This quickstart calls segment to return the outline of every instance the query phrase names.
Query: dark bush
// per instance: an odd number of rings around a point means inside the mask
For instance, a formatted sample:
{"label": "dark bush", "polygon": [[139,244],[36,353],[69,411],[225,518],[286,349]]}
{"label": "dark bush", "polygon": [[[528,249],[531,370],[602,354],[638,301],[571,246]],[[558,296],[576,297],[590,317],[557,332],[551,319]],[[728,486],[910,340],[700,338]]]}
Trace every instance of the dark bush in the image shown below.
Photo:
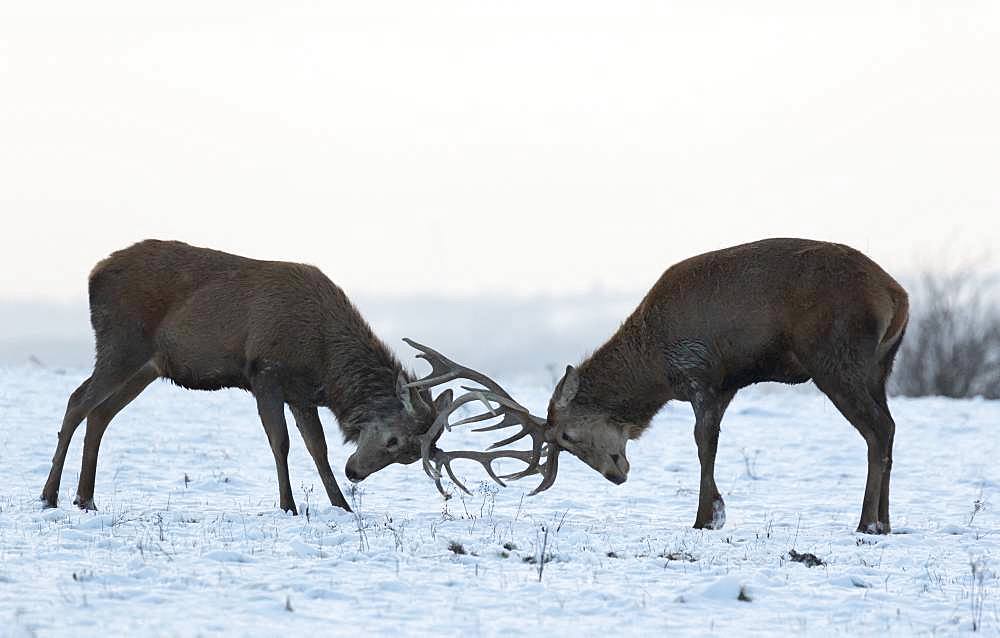
{"label": "dark bush", "polygon": [[890,387],[894,394],[906,396],[927,396],[1000,398],[1000,287],[994,279],[977,275],[970,269],[944,274],[927,272],[922,275],[915,286],[910,287],[910,323],[898,356]]}

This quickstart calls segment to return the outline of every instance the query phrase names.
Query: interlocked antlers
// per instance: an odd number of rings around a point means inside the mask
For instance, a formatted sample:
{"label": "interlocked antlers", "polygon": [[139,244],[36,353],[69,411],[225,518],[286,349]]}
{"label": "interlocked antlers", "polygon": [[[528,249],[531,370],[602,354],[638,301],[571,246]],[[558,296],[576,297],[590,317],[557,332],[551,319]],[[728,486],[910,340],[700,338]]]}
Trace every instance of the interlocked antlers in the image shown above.
{"label": "interlocked antlers", "polygon": [[[517,480],[537,473],[543,475],[543,480],[531,494],[535,494],[551,487],[556,477],[559,447],[546,439],[546,420],[532,414],[512,398],[501,386],[484,374],[456,363],[434,350],[404,337],[406,343],[420,352],[416,357],[425,359],[433,368],[426,377],[410,382],[407,386],[425,390],[460,378],[481,384],[483,388],[462,387],[467,392],[441,408],[429,429],[421,438],[421,451],[424,469],[444,496],[450,497],[441,484],[443,467],[454,484],[468,494],[472,493],[456,478],[450,463],[458,458],[472,460],[481,464],[491,478],[501,485],[505,485],[504,480]],[[513,435],[494,443],[485,451],[443,451],[435,445],[444,431],[461,425],[489,420],[503,416],[498,423],[475,429],[474,432],[494,431],[517,426],[522,428]],[[481,402],[488,411],[450,424],[448,419],[460,406],[475,401]],[[513,458],[528,465],[522,471],[507,475],[497,475],[491,464],[499,458]],[[531,450],[497,450],[529,435],[533,443]],[[546,458],[545,463],[540,463],[544,454]]]}

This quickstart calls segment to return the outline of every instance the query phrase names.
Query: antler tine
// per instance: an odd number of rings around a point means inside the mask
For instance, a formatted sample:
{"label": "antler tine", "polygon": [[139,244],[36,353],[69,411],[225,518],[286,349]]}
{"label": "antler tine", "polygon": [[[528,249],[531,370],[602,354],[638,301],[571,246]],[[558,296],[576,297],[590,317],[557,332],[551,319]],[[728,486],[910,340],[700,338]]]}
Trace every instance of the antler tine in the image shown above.
{"label": "antler tine", "polygon": [[[493,450],[497,443],[485,452],[461,450],[445,451],[433,445],[446,427],[453,427],[459,423],[448,426],[447,419],[459,405],[480,399],[474,392],[461,396],[439,414],[433,425],[422,438],[421,449],[424,470],[433,481],[439,492],[447,498],[451,495],[445,490],[441,482],[443,469],[454,484],[465,493],[471,494],[467,487],[458,479],[451,465],[452,461],[462,459],[475,461],[482,465],[489,476],[501,486],[506,486],[507,475],[500,476],[493,467],[493,462],[502,458],[510,458],[526,463],[526,469],[508,476],[519,478],[537,473],[545,473],[545,468],[538,465],[542,457],[544,441],[540,434],[526,428],[508,440],[516,440],[530,434],[533,438],[534,444],[531,450]],[[493,417],[489,412],[479,416]]]}
{"label": "antler tine", "polygon": [[[484,403],[491,401],[495,402],[502,406],[507,407],[520,412],[528,413],[528,409],[518,403],[505,391],[497,392],[493,390],[485,390],[480,388],[465,386],[461,386],[465,391],[477,393]],[[538,417],[532,417],[543,423],[545,422],[537,418]],[[496,383],[491,381],[494,385]]]}
{"label": "antler tine", "polygon": [[[462,419],[451,424],[451,427],[455,427],[472,423],[484,421],[495,418],[500,415],[497,413],[484,412],[484,413]],[[471,431],[476,432],[486,431],[494,429],[497,426],[486,426],[488,427],[474,429]],[[510,427],[512,424],[508,424],[506,427]],[[507,420],[506,415],[504,420]]]}
{"label": "antler tine", "polygon": [[[520,433],[514,437],[503,442],[494,443],[489,449],[493,449],[517,440],[530,432],[544,428],[545,421],[530,414],[527,409],[510,399],[482,389],[462,386],[466,390],[478,398],[487,408],[488,412],[463,419],[453,424],[452,427],[491,419],[499,416],[503,416],[502,420],[496,424],[474,429],[473,432],[482,432],[499,430],[519,425],[523,428]],[[497,403],[500,407],[494,408],[490,405],[490,401]]]}
{"label": "antler tine", "polygon": [[415,356],[425,359],[432,367],[432,371],[428,376],[409,383],[408,387],[428,388],[454,379],[463,378],[479,383],[495,393],[508,399],[513,400],[507,392],[497,383],[487,376],[477,371],[452,361],[440,353],[408,338],[403,338],[403,341],[422,353]]}
{"label": "antler tine", "polygon": [[[464,404],[474,401],[480,401],[480,397],[471,392],[454,399],[444,408],[438,413],[434,421],[427,431],[421,438],[433,444],[440,436],[444,430],[462,424],[462,421],[453,424],[449,424],[448,419],[454,411]],[[475,418],[475,420],[484,420],[487,418],[493,418],[494,414],[482,419]]]}
{"label": "antler tine", "polygon": [[[451,458],[473,458],[470,452],[462,452],[448,453],[436,448],[434,444],[444,431],[469,420],[468,419],[449,425],[448,419],[454,411],[464,404],[475,401],[485,401],[477,392],[470,392],[453,400],[439,412],[436,418],[425,434],[421,436],[421,451],[423,470],[431,477],[442,494],[448,495],[441,484],[441,472],[442,466],[453,482],[466,492],[468,491],[455,476],[450,465]],[[493,414],[488,412],[469,419],[477,421],[499,416],[499,413]],[[505,485],[494,472],[491,465],[484,464],[490,476],[500,484]],[[502,454],[497,452],[495,458],[499,458]],[[487,408],[492,409],[487,402]]]}
{"label": "antler tine", "polygon": [[[471,494],[467,487],[457,478],[451,467],[451,462],[458,459],[466,459],[478,462],[492,479],[502,486],[506,487],[504,480],[508,475],[498,475],[492,465],[494,461],[503,458],[510,458],[531,464],[535,456],[534,450],[508,450],[492,452],[450,451],[435,450],[433,460],[435,467],[435,473],[432,477],[443,495],[449,496],[440,483],[441,474],[440,469],[444,468],[452,482],[460,489],[467,494]],[[524,476],[537,473],[537,468]]]}
{"label": "antler tine", "polygon": [[536,474],[540,474],[544,475],[546,471],[546,465],[541,463],[542,451],[533,449],[530,451],[525,451],[526,456],[530,457],[527,459],[518,459],[523,461],[527,464],[526,468],[520,471],[499,476],[504,480],[518,480]]}
{"label": "antler tine", "polygon": [[525,427],[518,432],[511,436],[496,442],[490,445],[486,450],[494,450],[505,446],[515,442],[527,436],[531,436],[534,434],[529,428]]}
{"label": "antler tine", "polygon": [[[484,374],[454,362],[440,353],[405,337],[403,341],[420,352],[417,356],[426,360],[433,368],[427,376],[407,384],[407,387],[426,389],[460,378],[481,384],[484,388],[461,386],[467,393],[455,399],[440,410],[432,424],[421,438],[421,455],[424,470],[446,498],[451,497],[442,484],[442,468],[456,486],[467,494],[472,494],[457,477],[451,465],[452,461],[461,459],[472,460],[482,465],[492,480],[505,487],[504,480],[514,480],[538,473],[544,477],[541,483],[531,494],[546,490],[554,483],[559,449],[557,444],[546,441],[545,420],[530,413],[528,409],[518,403],[495,381]],[[485,421],[502,416],[498,423],[474,429],[474,432],[492,431],[520,426],[520,430],[508,437],[494,443],[485,451],[444,451],[434,445],[445,430],[460,425]],[[451,424],[448,420],[457,408],[472,401],[480,401],[486,408],[486,412],[468,417]],[[521,471],[501,476],[494,471],[493,462],[502,458],[511,458],[525,463],[527,467]],[[532,450],[505,450],[497,449],[530,436],[532,440]],[[543,453],[547,459],[541,464]]]}
{"label": "antler tine", "polygon": [[548,489],[554,484],[558,470],[558,460],[560,449],[558,446],[554,445],[549,448],[545,465],[544,477],[542,481],[529,495],[530,497]]}
{"label": "antler tine", "polygon": [[[534,495],[551,487],[555,480],[555,473],[557,469],[559,447],[549,445],[546,455],[546,461],[541,464],[542,450],[536,445],[532,450],[500,450],[484,452],[464,451],[446,451],[436,448],[424,455],[424,470],[433,481],[439,492],[447,499],[452,495],[446,491],[441,482],[443,468],[453,483],[465,493],[471,495],[470,491],[456,476],[451,466],[452,460],[463,459],[472,460],[481,464],[492,479],[502,486],[506,486],[505,481],[519,479],[536,474],[543,475],[543,480],[529,495]],[[498,475],[491,464],[501,458],[511,458],[525,463],[528,467],[518,472],[502,475]]]}
{"label": "antler tine", "polygon": [[440,464],[436,470],[431,467],[432,456],[431,452],[434,444],[446,428],[449,428],[448,419],[455,410],[462,405],[478,398],[470,394],[466,394],[454,399],[438,413],[434,421],[428,429],[420,438],[422,465],[426,474],[434,479],[440,492],[445,493],[440,484]]}

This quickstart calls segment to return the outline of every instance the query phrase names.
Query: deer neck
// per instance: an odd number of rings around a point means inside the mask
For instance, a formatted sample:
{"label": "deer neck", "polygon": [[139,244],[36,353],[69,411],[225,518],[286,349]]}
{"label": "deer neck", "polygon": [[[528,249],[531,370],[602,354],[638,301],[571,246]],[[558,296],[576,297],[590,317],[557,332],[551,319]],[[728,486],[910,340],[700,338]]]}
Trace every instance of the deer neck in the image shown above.
{"label": "deer neck", "polygon": [[579,404],[590,405],[616,420],[636,427],[640,431],[648,426],[653,417],[673,396],[666,377],[663,358],[655,347],[650,347],[639,325],[630,318],[612,338],[579,366],[580,387],[574,401]]}
{"label": "deer neck", "polygon": [[327,358],[330,363],[325,382],[326,404],[334,413],[346,438],[353,441],[364,424],[383,419],[396,413],[402,408],[396,393],[396,379],[403,370],[402,366],[382,342],[361,343],[345,340],[334,344]]}

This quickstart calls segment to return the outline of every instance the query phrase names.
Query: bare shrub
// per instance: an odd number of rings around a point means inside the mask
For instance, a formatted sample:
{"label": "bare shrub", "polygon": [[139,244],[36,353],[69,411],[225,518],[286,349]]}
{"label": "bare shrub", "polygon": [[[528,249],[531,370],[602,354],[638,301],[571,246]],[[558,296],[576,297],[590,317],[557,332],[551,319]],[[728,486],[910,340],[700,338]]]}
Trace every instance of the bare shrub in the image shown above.
{"label": "bare shrub", "polygon": [[1000,287],[995,279],[979,275],[970,267],[947,273],[925,271],[911,291],[911,317],[906,336],[901,347],[890,386],[892,393],[907,396],[927,396],[1000,398]]}

